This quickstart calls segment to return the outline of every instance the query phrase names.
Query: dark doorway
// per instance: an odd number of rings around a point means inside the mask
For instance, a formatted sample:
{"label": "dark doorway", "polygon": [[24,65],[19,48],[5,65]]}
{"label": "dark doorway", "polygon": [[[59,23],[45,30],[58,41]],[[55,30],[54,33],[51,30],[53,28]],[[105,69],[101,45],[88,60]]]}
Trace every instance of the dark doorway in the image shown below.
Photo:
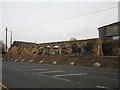
{"label": "dark doorway", "polygon": [[43,53],[43,49],[39,49],[39,55],[42,55]]}
{"label": "dark doorway", "polygon": [[94,46],[94,43],[88,43],[84,45],[84,47],[85,53],[91,55],[89,54],[93,54],[93,51],[92,50]]}
{"label": "dark doorway", "polygon": [[112,43],[103,43],[102,45],[103,55],[106,56],[111,56],[112,54]]}

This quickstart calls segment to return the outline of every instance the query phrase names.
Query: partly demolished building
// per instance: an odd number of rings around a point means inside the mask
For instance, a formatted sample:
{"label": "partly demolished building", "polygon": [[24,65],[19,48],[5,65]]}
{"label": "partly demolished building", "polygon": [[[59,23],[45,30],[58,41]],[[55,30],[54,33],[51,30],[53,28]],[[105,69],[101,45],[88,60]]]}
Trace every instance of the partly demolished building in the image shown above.
{"label": "partly demolished building", "polygon": [[80,40],[66,41],[58,42],[44,43],[38,44],[34,43],[22,42],[18,41],[14,41],[13,45],[10,47],[9,52],[11,48],[11,51],[12,55],[26,55],[30,54],[39,55],[85,55],[102,56],[116,56],[120,55],[120,42],[119,44],[120,36],[120,22],[117,22],[115,23],[98,28],[99,34],[99,38],[90,39],[84,40]]}
{"label": "partly demolished building", "polygon": [[48,43],[37,44],[33,43],[32,44],[30,43],[24,42],[14,41],[14,42],[11,48],[9,49],[11,49],[11,53],[14,54],[21,55],[19,54],[23,55],[21,54],[26,55],[24,54],[28,55],[27,54],[31,55],[29,54],[40,55],[82,55],[84,54],[89,55],[93,55],[98,56],[102,55],[102,51],[101,53],[102,50],[99,49],[101,49],[100,46],[101,48],[100,44],[102,41],[96,38],[94,39],[81,40],[71,41],[56,42]]}

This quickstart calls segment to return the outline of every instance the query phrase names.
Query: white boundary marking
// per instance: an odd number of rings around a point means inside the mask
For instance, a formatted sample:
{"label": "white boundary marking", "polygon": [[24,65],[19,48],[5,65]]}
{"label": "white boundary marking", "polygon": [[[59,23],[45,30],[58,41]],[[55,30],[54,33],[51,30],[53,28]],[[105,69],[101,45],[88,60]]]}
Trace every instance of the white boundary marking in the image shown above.
{"label": "white boundary marking", "polygon": [[99,86],[95,86],[99,88],[104,88],[112,90],[116,90],[115,89],[111,89],[108,87],[101,86],[97,85]]}

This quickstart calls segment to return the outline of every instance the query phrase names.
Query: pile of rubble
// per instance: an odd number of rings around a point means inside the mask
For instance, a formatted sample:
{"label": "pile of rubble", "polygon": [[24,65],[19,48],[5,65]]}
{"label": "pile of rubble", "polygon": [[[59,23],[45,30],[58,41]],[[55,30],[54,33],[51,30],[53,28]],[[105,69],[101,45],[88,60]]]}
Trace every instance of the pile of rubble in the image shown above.
{"label": "pile of rubble", "polygon": [[96,66],[100,67],[98,66],[104,67],[108,67],[115,68],[119,67],[118,62],[118,56],[104,56],[100,57],[87,55],[80,56],[74,55],[24,55],[20,56],[22,55],[18,55],[16,56],[12,56],[11,58],[9,57],[8,59],[15,62],[22,62],[35,63],[46,64],[61,65],[71,65],[76,66],[74,65],[79,66],[79,65],[84,66],[94,66],[98,67]]}

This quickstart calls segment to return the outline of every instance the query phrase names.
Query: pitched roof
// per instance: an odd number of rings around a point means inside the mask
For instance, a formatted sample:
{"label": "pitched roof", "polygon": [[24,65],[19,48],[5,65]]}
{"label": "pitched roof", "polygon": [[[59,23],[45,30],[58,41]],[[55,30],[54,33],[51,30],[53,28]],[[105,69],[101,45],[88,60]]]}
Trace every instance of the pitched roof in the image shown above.
{"label": "pitched roof", "polygon": [[18,41],[14,41],[13,44],[16,45],[27,45],[36,44],[34,43],[28,42]]}
{"label": "pitched roof", "polygon": [[114,25],[120,25],[120,21],[107,25],[97,28],[99,29],[103,28]]}

